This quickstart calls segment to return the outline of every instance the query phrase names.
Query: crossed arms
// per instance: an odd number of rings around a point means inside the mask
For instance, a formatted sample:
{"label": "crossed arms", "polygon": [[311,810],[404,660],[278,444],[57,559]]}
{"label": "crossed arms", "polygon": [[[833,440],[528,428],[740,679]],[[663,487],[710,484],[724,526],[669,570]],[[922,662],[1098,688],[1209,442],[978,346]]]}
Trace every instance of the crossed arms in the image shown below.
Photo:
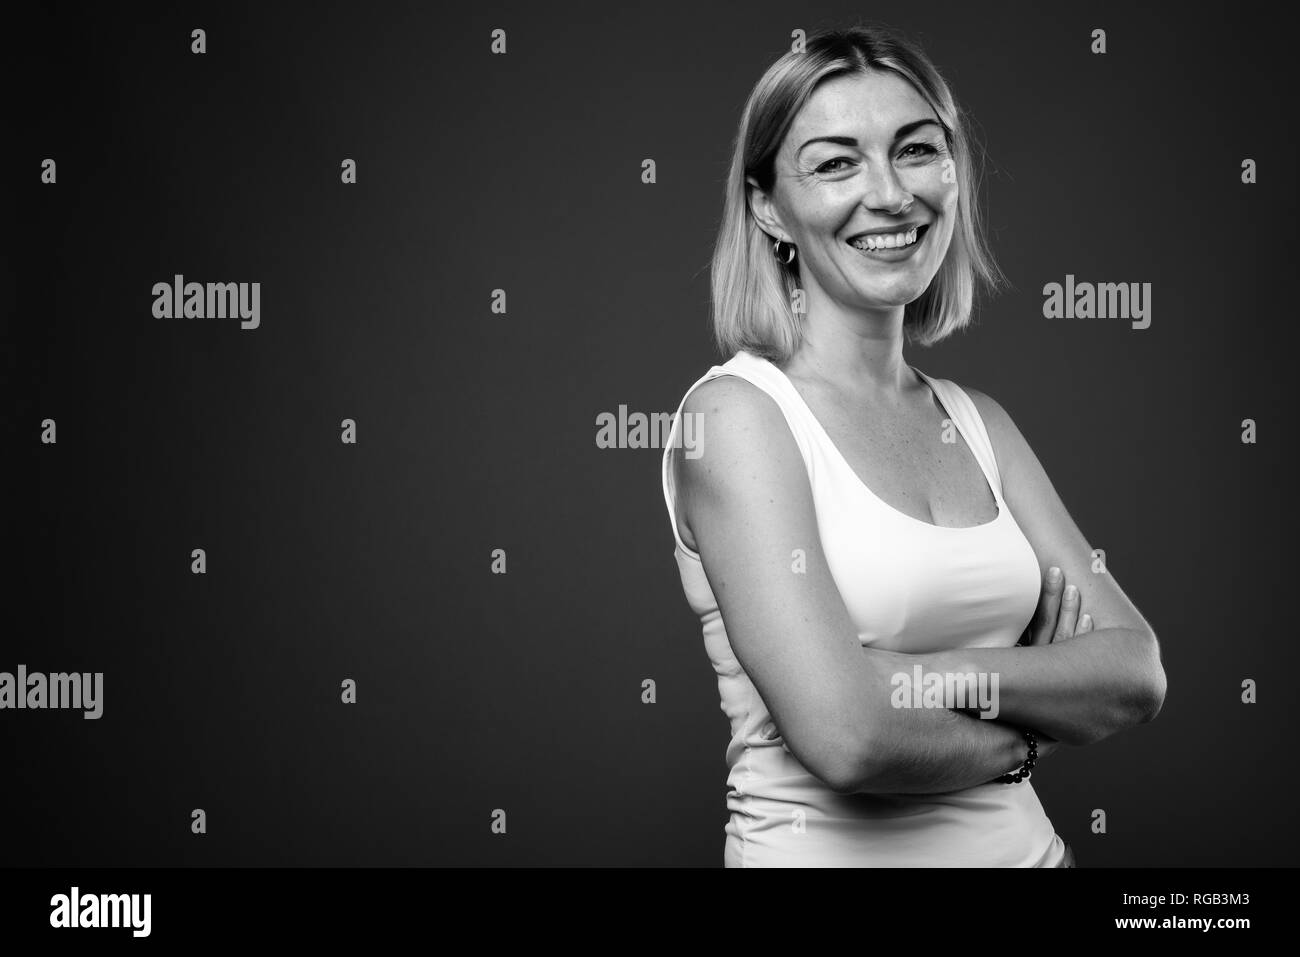
{"label": "crossed arms", "polygon": [[[1026,647],[953,650],[914,656],[862,647],[824,558],[805,467],[781,411],[770,397],[745,380],[726,375],[702,384],[688,398],[682,410],[707,415],[710,439],[704,454],[694,460],[675,455],[680,525],[688,526],[726,625],[733,650],[768,707],[790,750],[809,771],[840,792],[925,793],[954,790],[985,782],[1018,765],[1025,755],[1020,726],[1048,736],[1040,758],[1062,743],[1086,745],[1153,718],[1163,703],[1166,682],[1155,633],[1107,571],[1103,571],[1025,439],[998,403],[967,386],[993,441],[1003,483],[1003,495],[1045,572],[1055,565],[1078,590],[1078,605],[1089,613],[1094,627],[1065,641],[1042,641],[1050,599],[1043,604],[1031,629],[1039,635]],[[891,676],[916,664],[935,672],[999,674],[999,719],[990,721],[945,708],[899,709],[891,705]],[[798,547],[808,556],[805,574],[792,574],[789,556]]]}

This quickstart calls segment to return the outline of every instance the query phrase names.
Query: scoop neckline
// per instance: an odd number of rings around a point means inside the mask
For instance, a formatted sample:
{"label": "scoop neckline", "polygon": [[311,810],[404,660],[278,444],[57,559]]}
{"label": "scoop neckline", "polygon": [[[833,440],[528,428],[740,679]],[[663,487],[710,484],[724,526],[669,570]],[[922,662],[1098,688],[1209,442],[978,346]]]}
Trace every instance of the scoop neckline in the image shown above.
{"label": "scoop neckline", "polygon": [[908,368],[915,372],[927,386],[947,418],[953,422],[980,470],[994,498],[998,511],[995,517],[986,522],[970,526],[943,526],[924,521],[902,511],[884,500],[870,489],[849,463],[827,432],[790,377],[778,366],[770,360],[752,353],[745,353],[774,369],[801,406],[838,463],[855,481],[857,486],[886,510],[921,527],[942,532],[974,532],[988,529],[1001,522],[1006,512],[1006,507],[984,464],[975,453],[975,447],[960,421],[947,407],[934,380],[924,372],[909,364]]}

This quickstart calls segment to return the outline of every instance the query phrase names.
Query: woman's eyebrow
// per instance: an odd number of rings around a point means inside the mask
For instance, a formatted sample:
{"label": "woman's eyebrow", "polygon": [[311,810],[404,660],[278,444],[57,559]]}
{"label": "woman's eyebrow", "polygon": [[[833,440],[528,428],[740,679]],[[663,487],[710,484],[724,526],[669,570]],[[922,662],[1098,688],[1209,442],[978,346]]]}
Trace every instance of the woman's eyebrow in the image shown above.
{"label": "woman's eyebrow", "polygon": [[[854,137],[839,135],[829,135],[809,139],[800,147],[796,155],[813,143],[824,142],[840,145],[857,147],[858,142]],[[896,141],[908,135],[917,129],[928,124],[943,128],[939,121],[933,118],[924,118],[905,124],[898,128],[892,140]]]}

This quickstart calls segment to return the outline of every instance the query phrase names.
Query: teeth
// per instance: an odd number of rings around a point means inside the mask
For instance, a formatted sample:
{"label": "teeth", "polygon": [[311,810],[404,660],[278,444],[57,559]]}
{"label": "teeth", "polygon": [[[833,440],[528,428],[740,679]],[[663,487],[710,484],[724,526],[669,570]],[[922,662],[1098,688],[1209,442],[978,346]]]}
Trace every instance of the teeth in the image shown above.
{"label": "teeth", "polygon": [[895,234],[874,234],[860,237],[852,242],[853,247],[861,249],[874,250],[905,247],[916,242],[919,228],[915,227],[909,231]]}

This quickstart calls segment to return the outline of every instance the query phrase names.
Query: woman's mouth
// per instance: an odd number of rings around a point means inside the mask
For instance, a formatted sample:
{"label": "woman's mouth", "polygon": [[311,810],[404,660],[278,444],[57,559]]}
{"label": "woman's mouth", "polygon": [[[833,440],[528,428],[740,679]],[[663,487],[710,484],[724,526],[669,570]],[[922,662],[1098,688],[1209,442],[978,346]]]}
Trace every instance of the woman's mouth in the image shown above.
{"label": "woman's mouth", "polygon": [[899,261],[910,257],[920,245],[930,226],[928,223],[897,233],[877,233],[862,235],[847,243],[857,252],[870,258],[885,261]]}

